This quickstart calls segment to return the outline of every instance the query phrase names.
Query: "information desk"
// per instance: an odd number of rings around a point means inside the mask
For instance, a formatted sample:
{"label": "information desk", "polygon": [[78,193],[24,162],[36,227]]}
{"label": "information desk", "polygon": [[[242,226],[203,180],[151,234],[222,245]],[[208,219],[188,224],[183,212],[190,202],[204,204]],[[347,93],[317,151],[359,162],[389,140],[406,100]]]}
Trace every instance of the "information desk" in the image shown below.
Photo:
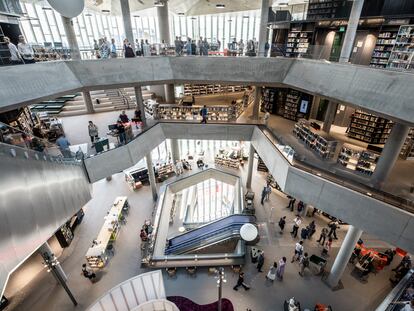
{"label": "information desk", "polygon": [[99,269],[104,267],[108,258],[107,253],[108,246],[114,241],[116,240],[118,232],[120,227],[119,222],[124,207],[128,207],[127,197],[117,197],[108,213],[105,217],[105,221],[97,237],[94,241],[92,247],[90,247],[85,256],[90,267],[95,269]]}

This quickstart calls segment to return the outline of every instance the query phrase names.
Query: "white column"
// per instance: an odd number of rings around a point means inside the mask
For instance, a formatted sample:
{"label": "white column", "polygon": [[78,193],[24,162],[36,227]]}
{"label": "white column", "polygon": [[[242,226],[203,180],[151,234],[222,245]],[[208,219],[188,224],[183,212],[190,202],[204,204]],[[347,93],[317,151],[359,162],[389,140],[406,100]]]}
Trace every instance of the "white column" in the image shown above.
{"label": "white column", "polygon": [[155,9],[157,9],[158,25],[159,33],[159,37],[161,41],[161,43],[163,39],[168,45],[171,44],[170,34],[169,25],[168,4],[168,1],[164,1],[164,6],[160,6]]}
{"label": "white column", "polygon": [[64,29],[70,49],[71,59],[78,60],[82,59],[81,58],[80,52],[75,33],[72,19],[62,16],[61,16]]}
{"label": "white column", "polygon": [[339,60],[340,63],[348,63],[352,52],[355,38],[359,22],[360,17],[364,2],[364,0],[354,0],[351,11],[343,43]]}
{"label": "white column", "polygon": [[178,139],[171,139],[171,150],[172,160],[174,164],[179,160],[180,160],[180,152],[179,148]]}
{"label": "white column", "polygon": [[246,187],[247,189],[251,189],[252,175],[253,172],[254,156],[255,151],[252,143],[250,142],[249,156],[248,161],[248,170],[246,183]]}
{"label": "white column", "polygon": [[166,84],[164,85],[165,95],[165,100],[167,104],[175,104],[175,91],[174,84]]}
{"label": "white column", "polygon": [[149,152],[145,157],[146,161],[149,178],[150,185],[152,193],[153,199],[155,201],[156,201],[158,197],[158,193],[156,183],[155,174],[153,166],[151,153]]}
{"label": "white column", "polygon": [[140,85],[134,87],[136,102],[136,108],[141,111],[141,115],[144,128],[146,125],[146,121],[145,106],[143,102],[142,91],[142,89]]}
{"label": "white column", "polygon": [[402,147],[407,137],[410,127],[399,123],[394,123],[393,127],[384,147],[380,157],[373,173],[371,177],[371,182],[373,186],[380,189],[388,178],[389,174],[390,174],[394,165],[397,160],[400,153]]}
{"label": "white column", "polygon": [[87,113],[90,114],[95,112],[92,100],[91,95],[89,91],[85,91],[82,93],[84,101],[86,108]]}
{"label": "white column", "polygon": [[270,5],[270,0],[262,0],[261,3],[261,17],[260,22],[259,37],[259,41],[258,56],[265,56],[265,44],[268,38],[267,32],[268,32],[267,26],[268,22],[269,9]]}
{"label": "white column", "polygon": [[254,120],[258,120],[259,119],[260,107],[261,89],[261,87],[257,86],[255,88],[254,101],[253,108],[253,112],[252,116]]}
{"label": "white column", "polygon": [[363,231],[351,225],[350,225],[347,233],[339,251],[336,257],[327,280],[328,285],[333,288],[337,286],[351,256],[355,246],[357,242],[360,238]]}
{"label": "white column", "polygon": [[130,9],[129,4],[129,0],[120,0],[121,9],[123,24],[124,26],[125,36],[131,44],[134,44],[134,40],[132,28],[131,17]]}
{"label": "white column", "polygon": [[330,101],[328,104],[327,110],[325,116],[322,129],[323,131],[329,134],[331,126],[333,123],[335,119],[338,104]]}

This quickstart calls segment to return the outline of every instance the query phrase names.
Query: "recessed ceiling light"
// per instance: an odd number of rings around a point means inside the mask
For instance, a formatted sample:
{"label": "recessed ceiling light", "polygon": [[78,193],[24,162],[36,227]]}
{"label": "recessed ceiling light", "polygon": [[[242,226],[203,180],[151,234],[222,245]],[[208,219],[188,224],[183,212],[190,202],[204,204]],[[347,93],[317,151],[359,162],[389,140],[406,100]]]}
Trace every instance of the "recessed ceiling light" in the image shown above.
{"label": "recessed ceiling light", "polygon": [[216,4],[216,8],[221,9],[225,8],[225,4]]}
{"label": "recessed ceiling light", "polygon": [[83,16],[89,17],[93,15],[91,13],[87,13]]}
{"label": "recessed ceiling light", "polygon": [[104,9],[100,11],[103,13],[110,13],[110,10]]}
{"label": "recessed ceiling light", "polygon": [[229,21],[228,19],[228,22],[232,22],[231,18]]}
{"label": "recessed ceiling light", "polygon": [[249,16],[243,16],[243,18],[249,18]]}
{"label": "recessed ceiling light", "polygon": [[132,16],[135,18],[139,18],[141,16],[137,15]]}
{"label": "recessed ceiling light", "polygon": [[164,6],[164,2],[160,0],[155,0],[154,2],[154,6],[159,7],[163,7]]}
{"label": "recessed ceiling light", "polygon": [[282,2],[277,5],[280,7],[287,7],[288,6],[288,2]]}
{"label": "recessed ceiling light", "polygon": [[180,16],[184,16],[186,14],[181,12],[177,14]]}
{"label": "recessed ceiling light", "polygon": [[50,7],[42,7],[42,10],[47,10],[51,11],[53,9]]}
{"label": "recessed ceiling light", "polygon": [[194,17],[191,17],[192,20],[196,20],[198,18]]}

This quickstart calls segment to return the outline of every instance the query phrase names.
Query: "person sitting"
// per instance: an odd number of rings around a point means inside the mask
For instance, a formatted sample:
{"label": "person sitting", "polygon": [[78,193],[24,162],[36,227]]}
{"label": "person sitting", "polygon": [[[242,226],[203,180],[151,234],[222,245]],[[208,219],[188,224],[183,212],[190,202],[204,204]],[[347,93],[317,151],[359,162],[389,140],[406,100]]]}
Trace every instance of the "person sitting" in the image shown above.
{"label": "person sitting", "polygon": [[119,120],[123,123],[128,123],[129,121],[129,119],[125,112],[126,111],[122,111],[120,115],[119,116]]}
{"label": "person sitting", "polygon": [[185,160],[182,160],[182,164],[184,169],[189,170],[191,170],[191,166],[189,162]]}
{"label": "person sitting", "polygon": [[140,235],[141,241],[146,241],[148,240],[148,236],[144,229],[141,229]]}
{"label": "person sitting", "polygon": [[200,159],[202,158],[198,159],[196,163],[197,163],[197,167],[199,168],[203,168],[204,167],[204,163],[202,159]]}

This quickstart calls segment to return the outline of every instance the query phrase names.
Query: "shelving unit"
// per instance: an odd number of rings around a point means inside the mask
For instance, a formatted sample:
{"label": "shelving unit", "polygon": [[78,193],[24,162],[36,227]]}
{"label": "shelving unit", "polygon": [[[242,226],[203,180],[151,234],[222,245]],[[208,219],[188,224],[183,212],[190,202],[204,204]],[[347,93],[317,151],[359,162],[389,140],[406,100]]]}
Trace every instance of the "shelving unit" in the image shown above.
{"label": "shelving unit", "polygon": [[338,157],[337,162],[342,165],[351,170],[358,171],[365,174],[371,175],[374,171],[380,155],[371,151],[366,150],[362,148],[358,148],[357,146],[351,146],[345,143],[342,148]]}
{"label": "shelving unit", "polygon": [[414,160],[414,128],[410,128],[410,130],[405,142],[402,148],[400,153],[400,157],[403,159],[410,160]]}
{"label": "shelving unit", "polygon": [[297,117],[298,107],[300,99],[300,92],[292,89],[289,89],[286,99],[283,116],[284,118],[292,120],[297,121]]}
{"label": "shelving unit", "polygon": [[161,182],[165,180],[169,177],[174,174],[174,165],[171,163],[163,163],[165,164],[156,165],[155,170],[159,182]]}
{"label": "shelving unit", "polygon": [[315,20],[328,19],[335,18],[338,10],[346,5],[348,1],[340,0],[310,0],[309,2],[307,14],[307,20]]}
{"label": "shelving unit", "polygon": [[62,248],[68,247],[71,243],[73,239],[74,236],[72,231],[68,224],[66,223],[57,230],[59,231],[56,231],[55,235],[59,243]]}
{"label": "shelving unit", "polygon": [[331,159],[335,154],[336,148],[338,143],[335,139],[324,132],[313,128],[308,121],[304,120],[300,120],[295,126],[293,132],[298,139],[304,141],[305,145],[317,153],[321,158],[326,159]]}
{"label": "shelving unit", "polygon": [[239,159],[233,159],[226,156],[222,154],[218,154],[220,155],[216,155],[214,161],[215,165],[225,167],[231,168],[238,169],[240,165],[240,163]]}
{"label": "shelving unit", "polygon": [[398,29],[391,29],[389,30],[383,31],[378,35],[376,43],[371,59],[370,66],[378,68],[386,68],[394,45],[396,37],[397,37]]}
{"label": "shelving unit", "polygon": [[267,167],[263,161],[259,156],[258,159],[257,171],[268,172],[268,168]]}
{"label": "shelving unit", "polygon": [[390,54],[388,62],[388,67],[398,69],[413,69],[414,67],[413,52],[414,54],[414,25],[404,25],[400,27],[397,36],[396,35],[395,43]]}
{"label": "shelving unit", "polygon": [[286,56],[289,57],[297,57],[304,54],[307,54],[310,42],[311,37],[313,32],[311,31],[299,31],[293,30],[288,33],[288,35],[286,49]]}
{"label": "shelving unit", "polygon": [[217,94],[228,93],[241,92],[247,90],[248,88],[247,86],[233,85],[208,84],[184,84],[184,96],[195,96],[206,95]]}
{"label": "shelving unit", "polygon": [[350,137],[362,141],[373,144],[385,144],[393,125],[392,121],[367,113],[361,110],[357,110],[352,116],[348,131],[348,137]]}

